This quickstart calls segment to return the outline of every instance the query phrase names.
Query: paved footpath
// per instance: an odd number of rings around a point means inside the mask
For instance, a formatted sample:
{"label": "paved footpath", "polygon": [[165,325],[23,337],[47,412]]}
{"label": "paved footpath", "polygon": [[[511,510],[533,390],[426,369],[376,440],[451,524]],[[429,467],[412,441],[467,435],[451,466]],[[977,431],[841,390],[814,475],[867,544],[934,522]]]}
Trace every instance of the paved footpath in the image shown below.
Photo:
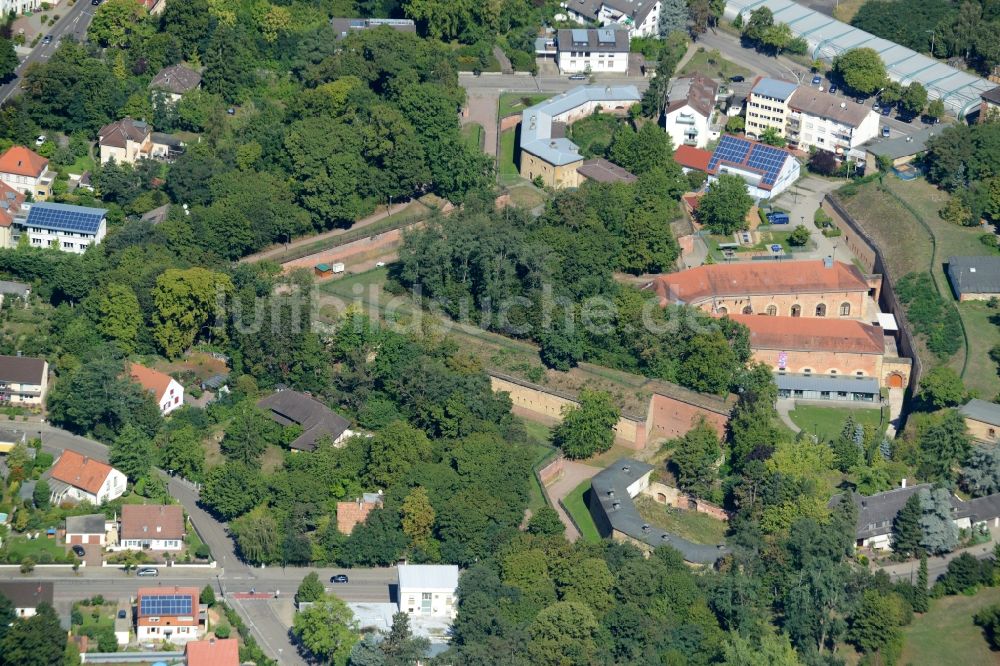
{"label": "paved footpath", "polygon": [[559,502],[584,481],[591,478],[599,472],[599,468],[576,462],[565,460],[562,476],[555,482],[546,487],[545,491],[553,507],[555,508],[566,528],[566,538],[572,542],[576,541],[581,535]]}

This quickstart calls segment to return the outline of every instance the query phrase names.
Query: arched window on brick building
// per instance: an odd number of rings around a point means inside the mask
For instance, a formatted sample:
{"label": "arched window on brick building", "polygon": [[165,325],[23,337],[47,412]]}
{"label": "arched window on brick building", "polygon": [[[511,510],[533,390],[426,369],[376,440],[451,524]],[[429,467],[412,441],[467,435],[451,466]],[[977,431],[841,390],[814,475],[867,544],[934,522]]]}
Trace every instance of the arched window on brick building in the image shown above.
{"label": "arched window on brick building", "polygon": [[826,317],[826,305],[823,303],[821,303],[816,306],[815,313],[815,317]]}

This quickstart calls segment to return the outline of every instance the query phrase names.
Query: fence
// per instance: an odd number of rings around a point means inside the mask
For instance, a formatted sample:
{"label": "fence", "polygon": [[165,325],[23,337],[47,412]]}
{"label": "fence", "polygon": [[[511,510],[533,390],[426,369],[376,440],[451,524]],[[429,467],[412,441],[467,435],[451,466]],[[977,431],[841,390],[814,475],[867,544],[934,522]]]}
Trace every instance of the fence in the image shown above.
{"label": "fence", "polygon": [[916,351],[916,345],[909,328],[905,312],[895,293],[894,282],[881,249],[861,227],[834,196],[827,195],[825,200],[834,214],[834,223],[842,222],[869,248],[874,259],[871,268],[872,272],[881,274],[883,279],[880,292],[879,305],[882,310],[893,314],[899,327],[898,345],[901,355],[911,358],[912,364],[908,387],[911,393],[915,392],[922,374],[922,362]]}

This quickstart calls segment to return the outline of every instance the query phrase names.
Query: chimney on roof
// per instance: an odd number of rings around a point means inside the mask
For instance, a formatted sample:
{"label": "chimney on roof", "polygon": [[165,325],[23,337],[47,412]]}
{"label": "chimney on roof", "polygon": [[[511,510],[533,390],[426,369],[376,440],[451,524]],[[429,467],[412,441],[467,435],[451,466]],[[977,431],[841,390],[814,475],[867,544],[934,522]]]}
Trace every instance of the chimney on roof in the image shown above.
{"label": "chimney on roof", "polygon": [[209,639],[210,646],[215,644],[215,638],[213,637]]}
{"label": "chimney on roof", "polygon": [[616,511],[620,508],[621,504],[619,501],[616,501],[612,503],[612,511]]}
{"label": "chimney on roof", "polygon": [[83,459],[83,463],[84,465],[88,464],[89,460],[89,458],[88,456],[84,456]]}

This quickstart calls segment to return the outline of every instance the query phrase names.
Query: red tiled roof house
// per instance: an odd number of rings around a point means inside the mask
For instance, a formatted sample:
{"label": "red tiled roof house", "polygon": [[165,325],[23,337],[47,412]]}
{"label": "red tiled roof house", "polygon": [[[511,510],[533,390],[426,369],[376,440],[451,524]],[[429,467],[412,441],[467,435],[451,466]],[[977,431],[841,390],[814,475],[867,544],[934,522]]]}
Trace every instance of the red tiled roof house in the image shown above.
{"label": "red tiled roof house", "polygon": [[205,621],[199,602],[199,589],[195,587],[163,587],[139,588],[136,606],[136,637],[139,642],[154,641],[168,641],[173,644],[184,644],[197,639],[203,633]]}
{"label": "red tiled roof house", "polygon": [[90,458],[72,450],[66,449],[47,474],[51,492],[50,499],[53,504],[59,504],[66,501],[73,502],[86,501],[96,505],[113,500],[124,494],[126,487],[126,477],[122,472],[105,463]]}
{"label": "red tiled roof house", "polygon": [[165,373],[133,363],[130,366],[130,374],[133,381],[137,383],[152,394],[161,412],[165,416],[184,405],[184,390],[180,383]]}
{"label": "red tiled roof house", "polygon": [[183,548],[186,530],[182,506],[176,505],[137,505],[127,504],[121,508],[120,546],[125,549],[163,551],[177,551]]}

